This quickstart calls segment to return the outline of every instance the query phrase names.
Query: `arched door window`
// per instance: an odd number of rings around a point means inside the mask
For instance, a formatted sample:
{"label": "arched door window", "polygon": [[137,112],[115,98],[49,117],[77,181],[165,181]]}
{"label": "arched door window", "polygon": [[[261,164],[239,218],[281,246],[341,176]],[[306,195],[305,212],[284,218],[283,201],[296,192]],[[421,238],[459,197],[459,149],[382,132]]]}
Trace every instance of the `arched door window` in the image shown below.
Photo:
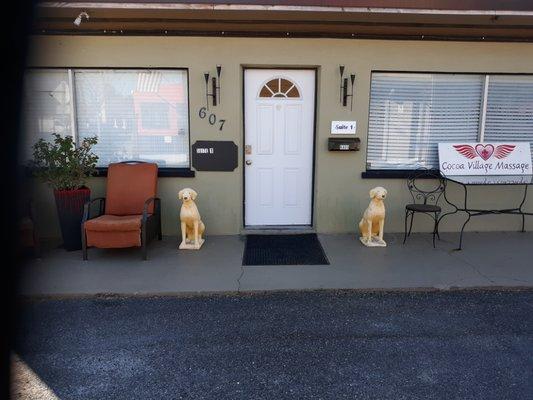
{"label": "arched door window", "polygon": [[259,95],[260,98],[300,98],[300,94],[298,89],[294,83],[287,79],[283,78],[276,78],[267,82],[261,89]]}

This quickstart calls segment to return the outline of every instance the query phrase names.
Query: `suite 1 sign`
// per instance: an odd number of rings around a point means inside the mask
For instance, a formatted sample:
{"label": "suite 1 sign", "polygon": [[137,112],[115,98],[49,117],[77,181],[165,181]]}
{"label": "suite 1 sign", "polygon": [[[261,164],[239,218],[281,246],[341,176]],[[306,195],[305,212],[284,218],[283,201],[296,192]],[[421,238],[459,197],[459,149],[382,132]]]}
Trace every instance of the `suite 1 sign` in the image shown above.
{"label": "suite 1 sign", "polygon": [[356,134],[356,121],[332,121],[331,126],[331,134],[344,135],[351,135]]}
{"label": "suite 1 sign", "polygon": [[439,169],[442,174],[450,176],[464,175],[473,176],[496,175],[529,175],[533,174],[531,156],[530,143],[526,142],[515,142],[513,143],[504,142],[500,143],[438,143],[439,159]]}

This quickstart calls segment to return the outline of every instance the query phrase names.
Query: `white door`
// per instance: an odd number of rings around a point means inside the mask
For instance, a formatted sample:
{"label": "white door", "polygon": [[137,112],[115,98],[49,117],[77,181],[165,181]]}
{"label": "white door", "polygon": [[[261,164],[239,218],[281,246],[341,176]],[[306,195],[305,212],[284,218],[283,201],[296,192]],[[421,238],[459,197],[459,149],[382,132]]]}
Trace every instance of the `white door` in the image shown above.
{"label": "white door", "polygon": [[245,73],[245,166],[245,226],[288,225],[310,225],[312,212],[313,142],[314,132],[315,70],[269,70],[247,69]]}

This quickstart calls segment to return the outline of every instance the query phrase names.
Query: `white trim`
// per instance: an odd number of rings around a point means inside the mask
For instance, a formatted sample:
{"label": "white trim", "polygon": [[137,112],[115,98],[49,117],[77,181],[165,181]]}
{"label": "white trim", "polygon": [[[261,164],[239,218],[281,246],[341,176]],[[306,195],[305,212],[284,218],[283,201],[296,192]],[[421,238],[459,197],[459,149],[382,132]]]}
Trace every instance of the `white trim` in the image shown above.
{"label": "white trim", "polygon": [[81,9],[128,9],[137,10],[141,9],[152,10],[195,10],[218,11],[274,11],[317,12],[356,13],[365,14],[398,14],[435,15],[502,16],[533,16],[533,11],[491,10],[450,10],[428,9],[384,8],[360,7],[340,7],[318,6],[292,6],[270,5],[242,5],[220,4],[184,4],[150,3],[107,3],[81,2],[77,3],[63,2],[44,2],[37,5],[42,8]]}
{"label": "white trim", "polygon": [[483,142],[485,134],[486,114],[487,109],[488,93],[490,79],[490,75],[486,74],[485,77],[484,85],[483,100],[481,114],[480,128],[479,137],[479,142]]}

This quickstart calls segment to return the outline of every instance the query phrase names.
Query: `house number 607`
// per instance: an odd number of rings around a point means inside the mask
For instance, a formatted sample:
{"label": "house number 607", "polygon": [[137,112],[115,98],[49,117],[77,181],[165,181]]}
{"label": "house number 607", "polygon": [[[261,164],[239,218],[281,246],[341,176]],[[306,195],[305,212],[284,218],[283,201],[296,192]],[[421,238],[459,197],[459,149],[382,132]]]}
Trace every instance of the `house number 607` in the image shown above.
{"label": "house number 607", "polygon": [[[198,114],[201,119],[205,119],[207,117],[210,125],[215,125],[217,122],[217,116],[213,113],[207,114],[207,108],[205,107],[201,107]],[[224,125],[226,121],[225,119],[220,119],[219,121],[218,119],[219,127],[219,131],[222,131]]]}

